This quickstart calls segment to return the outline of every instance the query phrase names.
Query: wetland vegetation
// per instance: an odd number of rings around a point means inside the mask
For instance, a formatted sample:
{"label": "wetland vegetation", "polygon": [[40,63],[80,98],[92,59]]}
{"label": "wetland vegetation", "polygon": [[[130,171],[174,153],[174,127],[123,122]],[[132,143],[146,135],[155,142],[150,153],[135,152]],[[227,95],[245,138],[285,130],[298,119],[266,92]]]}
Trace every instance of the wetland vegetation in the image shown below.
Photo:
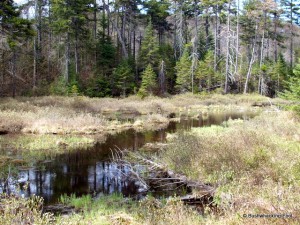
{"label": "wetland vegetation", "polygon": [[[293,102],[254,95],[191,95],[187,94],[166,98],[150,97],[143,99],[132,97],[124,99],[91,99],[84,97],[48,97],[1,99],[1,131],[0,139],[1,155],[0,159],[2,182],[1,190],[8,192],[9,188],[13,197],[2,197],[0,207],[3,220],[16,224],[24,214],[37,224],[172,224],[244,224],[249,222],[249,218],[244,218],[243,214],[288,214],[293,218],[251,218],[250,224],[288,223],[297,225],[299,214],[300,169],[299,165],[300,151],[300,119],[296,112],[286,110]],[[140,196],[136,180],[123,182],[128,176],[129,167],[121,168],[108,163],[114,146],[122,151],[120,147],[135,152],[148,159],[193,181],[200,181],[213,188],[213,201],[205,205],[187,205],[182,202],[180,196],[169,195],[165,193],[157,194],[150,190]],[[46,210],[49,203],[63,210],[69,207],[68,215],[62,215],[53,209],[54,215]],[[23,199],[19,194],[30,197],[33,193],[45,197],[44,211],[42,214],[41,199]],[[199,197],[204,191],[196,188],[189,192],[190,196]],[[21,217],[8,217],[16,209]],[[102,171],[100,161],[107,162]],[[142,172],[139,178],[147,180]],[[7,175],[17,178],[9,180]],[[65,175],[64,168],[69,168]],[[73,183],[70,188],[65,185]],[[104,179],[102,183],[95,182]]]}

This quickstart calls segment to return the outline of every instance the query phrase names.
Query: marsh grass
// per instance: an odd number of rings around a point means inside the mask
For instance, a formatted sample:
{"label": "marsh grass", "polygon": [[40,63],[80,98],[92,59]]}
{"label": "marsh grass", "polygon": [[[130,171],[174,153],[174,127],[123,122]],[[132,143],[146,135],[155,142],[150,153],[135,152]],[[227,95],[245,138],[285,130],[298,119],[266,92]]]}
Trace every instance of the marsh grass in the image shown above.
{"label": "marsh grass", "polygon": [[92,199],[90,195],[79,197],[74,196],[76,195],[67,196],[65,195],[60,198],[62,203],[64,204],[73,206],[78,209],[83,209],[83,213],[72,215],[68,218],[62,217],[57,218],[57,221],[62,224],[97,224],[101,225],[108,224],[137,224],[138,214],[132,209],[136,209],[138,207],[137,202],[124,198],[120,195],[116,194],[113,194],[109,196],[102,196],[96,199]]}
{"label": "marsh grass", "polygon": [[43,225],[54,224],[54,216],[48,213],[42,214],[42,210],[43,202],[42,198],[34,196],[28,199],[23,198],[14,196],[9,196],[2,194],[0,197],[0,224],[5,225],[11,225],[30,224]]}
{"label": "marsh grass", "polygon": [[[268,98],[257,95],[200,95],[184,94],[170,97],[171,98],[161,98],[152,96],[142,99],[136,96],[131,96],[125,99],[103,98],[90,98],[81,96],[71,97],[48,96],[42,97],[32,97],[30,98],[22,97],[14,99],[10,98],[4,98],[0,99],[0,131],[5,131],[10,133],[23,132],[28,133],[47,134],[51,133],[58,134],[89,134],[102,133],[110,130],[121,129],[129,129],[132,124],[120,122],[117,125],[109,119],[124,115],[132,115],[140,120],[144,120],[142,124],[146,126],[150,123],[155,124],[159,122],[164,123],[170,115],[176,115],[183,114],[191,116],[197,116],[200,112],[238,110],[248,108],[254,109],[251,105],[258,102],[269,102],[287,104],[282,100],[278,99],[272,100]],[[139,115],[147,115],[142,117]]]}
{"label": "marsh grass", "polygon": [[42,151],[47,152],[45,151],[50,150],[53,152],[58,152],[62,151],[75,149],[81,147],[92,147],[95,143],[94,138],[85,136],[63,135],[33,135],[27,134],[29,135],[18,135],[4,136],[0,136],[0,149],[14,149],[20,151],[29,151],[37,153],[37,152]]}
{"label": "marsh grass", "polygon": [[[290,112],[264,113],[250,121],[229,121],[221,126],[214,126],[207,128],[198,128],[191,131],[169,135],[167,149],[160,152],[159,161],[177,172],[186,174],[189,178],[206,182],[216,187],[215,203],[219,206],[220,212],[211,212],[208,207],[203,215],[199,215],[196,211],[183,205],[175,198],[162,201],[149,197],[140,202],[133,201],[117,195],[103,196],[94,201],[90,196],[77,197],[73,196],[69,197],[65,196],[61,198],[61,202],[83,209],[82,213],[55,218],[55,224],[273,224],[299,224],[300,200],[299,194],[300,190],[300,162],[300,126],[299,118]],[[279,99],[272,100],[258,95],[245,95],[241,96],[227,95],[197,95],[186,94],[167,98],[150,97],[143,99],[134,96],[124,99],[113,99],[109,98],[97,99],[82,97],[58,97],[54,96],[34,98],[0,99],[0,131],[17,132],[27,132],[45,135],[23,135],[19,137],[0,136],[1,149],[18,149],[30,152],[34,154],[43,154],[49,150],[62,152],[68,149],[77,148],[79,143],[83,145],[93,145],[94,141],[92,137],[84,138],[73,134],[92,134],[131,128],[140,129],[154,129],[168,122],[167,118],[171,113],[195,116],[213,111],[243,110],[251,108],[254,103],[272,102],[272,104],[289,104]],[[241,216],[245,213],[264,213],[268,214],[279,213],[289,213],[293,214],[293,220],[263,219],[246,219]],[[133,123],[110,120],[110,114],[119,115],[129,113],[142,116]],[[14,211],[4,211],[3,222],[11,221]],[[14,208],[14,202],[7,202],[8,207]],[[44,218],[39,214],[36,224]],[[49,133],[74,135],[49,135]],[[48,223],[47,217],[44,224]]]}
{"label": "marsh grass", "polygon": [[89,196],[75,197],[77,196],[62,196],[61,199],[62,203],[73,206],[77,208],[84,209],[81,214],[73,215],[68,218],[58,218],[58,221],[73,224],[76,220],[76,224],[132,224],[167,225],[176,224],[180,225],[193,224],[201,224],[202,219],[194,209],[185,206],[176,198],[158,200],[153,197],[149,196],[139,201],[134,201],[128,198],[125,198],[118,194],[114,194],[109,196],[102,196],[96,199],[93,199]]}
{"label": "marsh grass", "polygon": [[[160,155],[161,161],[176,171],[187,174],[190,178],[212,184],[216,187],[215,201],[222,210],[222,214],[213,216],[208,214],[207,224],[232,224],[255,223],[259,220],[261,224],[282,223],[295,224],[299,223],[300,201],[300,182],[299,172],[300,144],[299,140],[300,130],[299,118],[290,112],[272,113],[264,113],[254,119],[243,122],[236,122],[230,121],[224,126],[214,126],[206,128],[193,128],[191,132],[180,133],[170,136],[167,150]],[[292,219],[271,219],[267,218],[251,219],[242,218],[243,213],[279,214],[285,213],[294,215]]]}

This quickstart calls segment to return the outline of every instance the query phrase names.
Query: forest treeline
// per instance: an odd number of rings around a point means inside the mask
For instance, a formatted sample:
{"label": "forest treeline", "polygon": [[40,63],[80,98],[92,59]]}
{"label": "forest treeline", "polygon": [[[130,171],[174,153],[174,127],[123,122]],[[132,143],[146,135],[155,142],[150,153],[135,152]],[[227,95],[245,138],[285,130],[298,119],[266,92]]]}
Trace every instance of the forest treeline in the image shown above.
{"label": "forest treeline", "polygon": [[224,93],[240,93],[257,92],[263,95],[276,96],[284,91],[288,94],[300,92],[300,67],[297,63],[300,54],[298,29],[300,0],[247,0],[243,1],[235,0],[106,0],[30,0],[19,6],[11,0],[1,0],[0,5],[0,96],[33,95],[73,95],[82,94],[93,97],[138,95],[145,96],[150,94],[163,96],[170,94],[189,92],[194,93],[216,91]]}

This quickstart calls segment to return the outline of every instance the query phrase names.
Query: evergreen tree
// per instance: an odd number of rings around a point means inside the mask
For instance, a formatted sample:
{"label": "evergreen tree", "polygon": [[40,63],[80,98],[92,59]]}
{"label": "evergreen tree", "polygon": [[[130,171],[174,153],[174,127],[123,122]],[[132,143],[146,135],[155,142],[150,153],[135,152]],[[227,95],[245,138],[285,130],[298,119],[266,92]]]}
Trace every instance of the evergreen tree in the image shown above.
{"label": "evergreen tree", "polygon": [[31,22],[28,20],[20,17],[20,13],[17,7],[14,3],[13,0],[5,0],[0,2],[0,32],[1,36],[7,37],[8,43],[11,48],[15,47],[18,41],[19,41],[23,38],[29,37],[34,35],[34,32],[31,26]]}
{"label": "evergreen tree", "polygon": [[217,84],[218,79],[217,79],[216,75],[218,74],[214,71],[213,67],[214,63],[214,56],[212,51],[208,51],[203,61],[200,61],[196,72],[196,76],[199,80],[199,91],[201,91],[203,87],[207,87],[205,88],[209,91],[213,85]]}
{"label": "evergreen tree", "polygon": [[111,38],[105,35],[103,37],[102,33],[99,33],[98,38],[98,40],[96,44],[96,49],[97,55],[96,68],[97,74],[99,74],[103,76],[108,78],[109,75],[111,75],[116,63],[115,61],[116,53],[116,49],[111,40]]}
{"label": "evergreen tree", "polygon": [[24,80],[17,71],[17,64],[19,57],[19,53],[22,47],[21,43],[30,37],[34,36],[34,32],[31,26],[31,22],[28,20],[20,17],[20,12],[18,8],[14,3],[13,0],[2,0],[0,3],[0,64],[1,86],[0,88],[3,89],[3,84],[5,79],[5,75],[10,75],[11,84],[12,96],[15,97],[17,90],[17,81],[21,79],[24,83]]}
{"label": "evergreen tree", "polygon": [[160,59],[159,54],[159,47],[156,35],[154,31],[153,26],[151,20],[150,20],[147,27],[146,28],[145,32],[145,36],[142,42],[142,43],[139,56],[139,66],[141,70],[145,69],[148,64],[152,64],[150,65],[157,70]]}
{"label": "evergreen tree", "polygon": [[126,94],[131,92],[134,88],[134,74],[132,68],[129,63],[128,60],[123,60],[114,71],[113,74],[113,79],[116,86],[116,90],[115,90],[118,94],[124,96],[122,97],[126,97]]}
{"label": "evergreen tree", "polygon": [[56,33],[61,35],[65,35],[65,69],[65,79],[67,84],[70,78],[71,52],[71,43],[74,43],[74,55],[75,73],[78,74],[80,62],[79,52],[81,40],[87,40],[89,30],[86,28],[89,22],[88,15],[91,10],[92,10],[91,5],[95,2],[92,0],[53,0],[52,3],[53,20],[52,25],[53,28]]}
{"label": "evergreen tree", "polygon": [[138,93],[140,96],[144,97],[148,95],[153,94],[155,88],[157,83],[156,80],[156,75],[151,64],[148,64],[148,65],[145,70],[142,74],[142,81],[141,86]]}
{"label": "evergreen tree", "polygon": [[163,42],[163,35],[166,31],[170,30],[170,25],[168,21],[167,22],[167,17],[170,15],[168,11],[170,7],[170,3],[166,0],[156,1],[158,0],[148,0],[150,1],[146,1],[143,3],[148,15],[151,17],[151,20],[155,29],[157,30],[158,34],[159,44],[161,45]]}
{"label": "evergreen tree", "polygon": [[192,62],[189,57],[189,51],[188,46],[186,46],[183,54],[180,59],[176,64],[176,68],[175,66],[176,72],[176,89],[180,92],[192,91],[191,90],[192,81],[191,72],[191,68]]}
{"label": "evergreen tree", "polygon": [[282,93],[282,97],[286,98],[287,99],[298,101],[300,100],[300,63],[297,63],[293,71],[293,77],[292,75],[287,83],[287,90],[286,90]]}
{"label": "evergreen tree", "polygon": [[290,65],[291,69],[293,67],[294,59],[294,37],[296,36],[296,32],[294,26],[295,23],[299,25],[299,21],[300,11],[299,13],[300,5],[300,1],[298,0],[281,0],[285,13],[284,14],[286,18],[287,18],[290,25],[289,29],[290,31],[290,36],[289,34],[290,42],[290,47],[289,45],[290,54],[289,52],[290,58]]}
{"label": "evergreen tree", "polygon": [[275,95],[276,95],[283,90],[285,86],[285,82],[283,81],[287,80],[288,71],[288,67],[282,55],[283,54],[280,54],[277,61],[270,62],[269,70],[268,72],[272,81],[272,87],[269,87],[273,90],[274,94]]}
{"label": "evergreen tree", "polygon": [[175,69],[176,63],[173,52],[174,52],[174,50],[170,44],[161,44],[159,48],[159,53],[161,57],[162,60],[160,61],[159,74],[161,74],[162,70],[162,61],[164,61],[164,65],[166,84],[165,82],[166,88],[165,86],[167,92],[170,93],[174,93],[175,79]]}

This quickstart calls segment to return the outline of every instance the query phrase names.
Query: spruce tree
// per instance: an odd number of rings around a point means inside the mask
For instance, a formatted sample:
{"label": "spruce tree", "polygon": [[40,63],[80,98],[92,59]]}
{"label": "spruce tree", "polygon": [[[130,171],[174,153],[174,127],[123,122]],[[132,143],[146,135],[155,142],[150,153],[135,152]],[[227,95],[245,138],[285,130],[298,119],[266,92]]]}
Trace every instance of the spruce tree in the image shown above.
{"label": "spruce tree", "polygon": [[[75,67],[75,73],[78,74],[79,72],[80,59],[79,54],[80,50],[80,46],[84,41],[88,39],[89,31],[87,27],[89,23],[89,19],[88,17],[89,13],[92,9],[91,6],[94,2],[91,0],[52,0],[52,11],[53,21],[51,25],[53,29],[57,34],[66,36],[64,42],[65,46],[65,80],[68,84],[71,74],[70,70],[71,68],[71,62],[75,62],[74,63]],[[74,56],[74,60],[71,61],[71,47],[73,47]]]}
{"label": "spruce tree", "polygon": [[217,81],[218,80],[216,76],[218,74],[214,71],[213,67],[214,63],[214,56],[212,51],[208,51],[203,61],[200,61],[196,72],[196,77],[198,78],[201,85],[201,87],[199,87],[199,91],[201,91],[202,85],[206,87],[207,90],[210,90],[211,88]]}
{"label": "spruce tree", "polygon": [[274,91],[275,93],[273,94],[279,94],[277,93],[283,90],[285,84],[284,80],[287,80],[288,68],[289,70],[288,66],[285,61],[282,54],[280,54],[277,61],[270,62],[269,70],[268,72],[272,81],[273,86],[271,87]]}
{"label": "spruce tree", "polygon": [[4,1],[0,1],[0,32],[1,36],[7,37],[8,43],[11,48],[15,47],[18,41],[19,41],[23,38],[29,37],[34,35],[34,32],[31,26],[31,22],[28,20],[20,17],[20,13],[17,7],[14,3],[13,0],[6,0]]}
{"label": "spruce tree", "polygon": [[159,46],[156,35],[154,31],[153,26],[151,20],[150,20],[147,27],[146,26],[145,35],[141,45],[141,49],[139,55],[139,65],[140,69],[144,70],[149,63],[154,68],[158,68],[158,65],[160,61],[159,52]]}
{"label": "spruce tree", "polygon": [[191,91],[191,82],[192,84],[191,75],[191,68],[192,62],[189,56],[188,46],[186,46],[186,47],[183,54],[180,59],[176,64],[176,68],[175,66],[176,72],[176,76],[177,74],[176,81],[176,89],[180,92],[184,92]]}
{"label": "spruce tree", "polygon": [[115,90],[118,94],[124,96],[122,97],[126,97],[126,94],[133,90],[134,86],[134,74],[132,68],[129,63],[128,60],[124,60],[124,61],[120,63],[113,73],[114,82],[116,85],[116,90]]}
{"label": "spruce tree", "polygon": [[300,63],[297,63],[293,71],[293,76],[291,76],[291,77],[287,83],[287,90],[286,90],[282,93],[282,97],[283,97],[287,99],[298,101],[300,100]]}
{"label": "spruce tree", "polygon": [[145,70],[142,74],[142,81],[141,86],[139,90],[138,95],[144,97],[148,95],[153,94],[154,89],[156,86],[156,75],[151,64],[148,64],[148,65]]}

